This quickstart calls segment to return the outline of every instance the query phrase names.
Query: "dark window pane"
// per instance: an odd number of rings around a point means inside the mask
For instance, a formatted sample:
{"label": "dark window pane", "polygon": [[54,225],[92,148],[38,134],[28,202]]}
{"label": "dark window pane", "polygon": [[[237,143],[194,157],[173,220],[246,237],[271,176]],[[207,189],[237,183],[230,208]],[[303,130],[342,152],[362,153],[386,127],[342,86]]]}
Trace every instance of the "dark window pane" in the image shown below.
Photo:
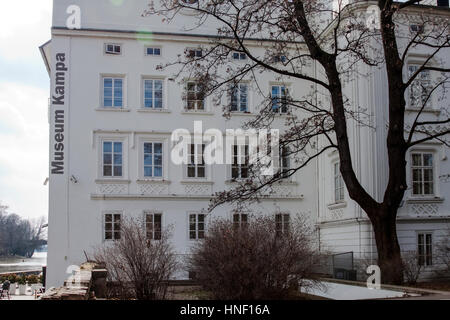
{"label": "dark window pane", "polygon": [[107,165],[103,167],[103,175],[106,176],[112,176],[112,167],[111,165]]}
{"label": "dark window pane", "polygon": [[122,167],[120,166],[115,166],[114,169],[114,176],[122,176]]}

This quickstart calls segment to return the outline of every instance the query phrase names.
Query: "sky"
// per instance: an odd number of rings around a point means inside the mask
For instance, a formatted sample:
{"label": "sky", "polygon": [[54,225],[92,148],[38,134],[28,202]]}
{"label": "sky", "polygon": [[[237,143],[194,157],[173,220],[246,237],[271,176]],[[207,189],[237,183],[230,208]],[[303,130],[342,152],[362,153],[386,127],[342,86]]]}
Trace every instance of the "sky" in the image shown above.
{"label": "sky", "polygon": [[48,187],[43,184],[48,175],[48,117],[49,78],[38,48],[50,39],[52,0],[24,0],[22,1],[2,1],[0,13],[0,201],[2,205],[7,205],[10,213],[16,213],[26,218],[35,218],[48,215]]}

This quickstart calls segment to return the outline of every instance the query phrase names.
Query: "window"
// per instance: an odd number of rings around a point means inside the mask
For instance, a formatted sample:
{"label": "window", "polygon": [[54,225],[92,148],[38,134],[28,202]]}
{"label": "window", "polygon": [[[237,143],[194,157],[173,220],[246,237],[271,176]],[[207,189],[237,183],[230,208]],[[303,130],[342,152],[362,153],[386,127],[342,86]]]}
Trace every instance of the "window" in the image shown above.
{"label": "window", "polygon": [[335,202],[343,201],[344,199],[344,183],[340,170],[340,164],[341,163],[337,162],[334,165],[334,186]]}
{"label": "window", "polygon": [[285,86],[277,85],[273,85],[271,90],[272,104],[272,111],[276,113],[287,113],[288,109],[287,102],[287,94],[288,92],[286,87]]}
{"label": "window", "polygon": [[109,44],[105,44],[105,53],[107,54],[116,55],[120,55],[121,53],[121,45],[117,44],[111,44],[107,43]]}
{"label": "window", "polygon": [[246,53],[238,52],[233,52],[232,54],[233,60],[247,60],[247,55]]}
{"label": "window", "polygon": [[205,214],[189,214],[189,238],[192,240],[203,239],[205,235]]}
{"label": "window", "polygon": [[144,82],[144,108],[162,109],[163,107],[163,80],[145,79]]}
{"label": "window", "polygon": [[187,85],[187,110],[204,111],[205,109],[203,86],[199,83],[195,82],[188,82]]}
{"label": "window", "polygon": [[273,57],[273,62],[276,63],[286,63],[287,59],[288,58],[284,55],[278,55]]}
{"label": "window", "polygon": [[189,162],[187,166],[187,178],[204,178],[206,177],[204,157],[205,144],[199,145],[189,144],[189,152],[188,156],[189,158]]}
{"label": "window", "polygon": [[189,4],[194,4],[198,2],[198,0],[180,0],[184,3]]}
{"label": "window", "polygon": [[103,177],[122,177],[123,173],[123,142],[103,141]]}
{"label": "window", "polygon": [[424,26],[422,25],[415,24],[411,24],[410,27],[410,31],[414,33],[423,33],[424,29]]}
{"label": "window", "polygon": [[231,111],[234,112],[247,112],[248,110],[248,85],[246,84],[237,84],[236,86],[231,89]]}
{"label": "window", "polygon": [[162,214],[150,213],[145,213],[145,223],[147,239],[154,240],[161,240],[162,230]]}
{"label": "window", "polygon": [[188,49],[187,50],[187,57],[190,58],[194,59],[195,58],[201,58],[203,55],[203,53],[202,49],[190,48]]}
{"label": "window", "polygon": [[121,214],[105,214],[104,217],[104,240],[119,240],[121,237],[120,229],[121,221]]}
{"label": "window", "polygon": [[[432,88],[431,81],[431,75],[430,70],[424,70],[418,75],[412,83],[409,88],[409,102],[411,108],[421,108],[424,106],[428,106],[430,102],[430,96]],[[409,65],[408,70],[409,76],[414,75],[420,67],[419,65]]]}
{"label": "window", "polygon": [[241,179],[248,178],[249,151],[249,149],[248,145],[235,145],[233,146],[232,169],[232,178],[235,179]]}
{"label": "window", "polygon": [[279,236],[280,236],[285,233],[289,232],[290,226],[290,214],[276,214],[275,218],[276,226],[276,235]]}
{"label": "window", "polygon": [[417,196],[434,195],[434,186],[433,153],[426,153],[416,152],[412,154],[412,181],[413,189],[412,194]]}
{"label": "window", "polygon": [[124,78],[103,77],[103,107],[119,107],[119,108],[123,107],[123,86]]}
{"label": "window", "polygon": [[146,51],[145,51],[147,56],[161,56],[161,48],[153,47],[146,47]]}
{"label": "window", "polygon": [[161,178],[163,175],[163,143],[145,142],[143,148],[144,146],[144,178]]}
{"label": "window", "polygon": [[244,227],[247,225],[248,221],[248,215],[246,214],[235,214],[237,213],[233,214],[233,225],[235,228],[239,228]]}
{"label": "window", "polygon": [[288,147],[284,146],[285,147],[280,147],[280,161],[279,159],[280,166],[281,176],[284,180],[285,179],[289,178],[290,162],[290,151]]}
{"label": "window", "polygon": [[433,264],[432,257],[432,234],[430,233],[419,233],[418,236],[418,264],[422,266],[430,266]]}

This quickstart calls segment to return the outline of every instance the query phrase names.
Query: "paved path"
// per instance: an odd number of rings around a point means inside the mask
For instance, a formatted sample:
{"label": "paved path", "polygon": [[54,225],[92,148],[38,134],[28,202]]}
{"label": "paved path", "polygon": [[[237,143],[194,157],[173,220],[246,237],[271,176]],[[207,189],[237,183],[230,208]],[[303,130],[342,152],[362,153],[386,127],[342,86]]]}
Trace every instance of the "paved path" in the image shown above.
{"label": "paved path", "polygon": [[306,293],[322,297],[329,299],[338,300],[357,300],[378,299],[399,298],[403,298],[406,296],[405,292],[401,291],[388,290],[384,289],[377,290],[373,289],[369,289],[366,287],[351,285],[337,283],[327,282],[321,282],[321,288],[314,288],[306,290]]}

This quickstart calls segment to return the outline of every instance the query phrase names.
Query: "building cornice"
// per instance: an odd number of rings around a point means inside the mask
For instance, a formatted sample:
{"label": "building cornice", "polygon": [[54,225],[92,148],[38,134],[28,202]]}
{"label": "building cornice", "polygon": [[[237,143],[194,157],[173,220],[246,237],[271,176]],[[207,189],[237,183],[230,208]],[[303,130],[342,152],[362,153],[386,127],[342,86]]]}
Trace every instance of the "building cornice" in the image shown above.
{"label": "building cornice", "polygon": [[[147,200],[151,199],[155,200],[168,200],[166,199],[175,200],[185,201],[192,200],[194,201],[199,200],[204,200],[209,201],[214,198],[212,195],[188,195],[178,194],[156,195],[150,195],[130,194],[124,195],[116,194],[118,195],[95,194],[91,194],[91,200]],[[279,196],[281,197],[273,196],[268,197],[262,197],[258,199],[261,201],[272,201],[276,200],[291,201],[298,201],[303,199],[300,197],[287,197]]]}
{"label": "building cornice", "polygon": [[[203,43],[213,39],[218,40],[231,40],[235,38],[221,36],[210,34],[181,33],[167,32],[155,32],[130,30],[108,29],[87,28],[75,29],[71,29],[64,27],[52,27],[52,35],[59,36],[74,36],[97,37],[107,37],[138,40],[137,39],[144,41],[147,40],[155,40],[179,42],[187,43],[185,42]],[[259,46],[263,43],[275,43],[279,42],[295,44],[304,44],[304,41],[284,41],[271,39],[257,38],[245,38],[242,40],[255,46]]]}

